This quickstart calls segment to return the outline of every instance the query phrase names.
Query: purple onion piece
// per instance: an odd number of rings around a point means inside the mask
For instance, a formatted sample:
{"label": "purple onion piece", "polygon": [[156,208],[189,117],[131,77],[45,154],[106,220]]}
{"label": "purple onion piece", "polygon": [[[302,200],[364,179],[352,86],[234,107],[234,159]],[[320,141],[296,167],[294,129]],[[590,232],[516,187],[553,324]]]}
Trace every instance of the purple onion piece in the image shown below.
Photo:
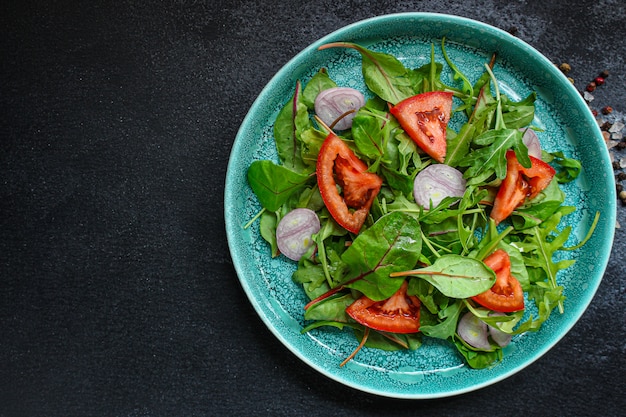
{"label": "purple onion piece", "polygon": [[436,164],[428,166],[417,174],[414,181],[413,195],[417,204],[428,209],[432,200],[432,207],[436,207],[445,197],[462,197],[466,188],[466,182],[461,172],[454,168],[444,164]]}
{"label": "purple onion piece", "polygon": [[528,149],[528,154],[536,158],[541,159],[542,155],[542,151],[538,136],[537,135],[534,130],[529,128],[525,130],[523,135],[522,140]]}
{"label": "purple onion piece", "polygon": [[342,115],[351,110],[355,111],[340,119],[332,128],[336,130],[345,130],[351,128],[353,119],[357,111],[365,105],[365,99],[362,93],[358,90],[347,87],[335,87],[321,91],[317,96],[314,105],[316,114],[326,125],[330,126]]}
{"label": "purple onion piece", "polygon": [[[505,347],[511,342],[512,336],[492,326],[488,325],[488,330],[492,340],[501,347]],[[506,314],[499,312],[494,312],[489,314],[491,316],[503,316]]]}
{"label": "purple onion piece", "polygon": [[298,261],[315,243],[311,236],[319,231],[321,226],[318,216],[314,211],[304,208],[299,208],[291,211],[281,219],[277,227],[276,232],[277,245],[280,252],[292,260]]}
{"label": "purple onion piece", "polygon": [[488,332],[487,325],[472,313],[468,312],[460,319],[457,328],[458,335],[468,344],[478,349],[491,350],[491,346],[488,337]]}

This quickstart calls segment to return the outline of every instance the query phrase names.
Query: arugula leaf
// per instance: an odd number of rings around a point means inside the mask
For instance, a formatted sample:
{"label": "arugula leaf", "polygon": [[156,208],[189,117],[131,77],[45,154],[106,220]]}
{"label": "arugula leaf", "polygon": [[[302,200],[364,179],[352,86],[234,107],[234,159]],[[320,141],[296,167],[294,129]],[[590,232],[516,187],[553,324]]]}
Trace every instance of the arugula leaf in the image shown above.
{"label": "arugula leaf", "polygon": [[525,166],[524,163],[530,164],[527,149],[522,141],[522,132],[516,129],[500,129],[498,130],[488,130],[474,139],[474,144],[483,146],[473,151],[466,156],[459,162],[459,166],[468,167],[464,175],[470,185],[478,185],[483,184],[494,175],[499,179],[504,179],[507,171],[506,153],[508,149],[512,148],[521,152],[516,152],[521,164]]}
{"label": "arugula leaf", "polygon": [[549,153],[543,151],[542,158],[544,161],[549,163],[553,162],[557,164],[557,173],[555,176],[559,183],[567,183],[576,179],[580,174],[582,170],[582,166],[580,162],[574,159],[565,157],[564,153],[560,151]]}
{"label": "arugula leaf", "polygon": [[458,321],[462,310],[463,304],[462,300],[455,300],[455,302],[440,310],[437,317],[438,319],[436,323],[427,323],[420,326],[420,330],[424,335],[445,340],[451,338],[455,335]]}

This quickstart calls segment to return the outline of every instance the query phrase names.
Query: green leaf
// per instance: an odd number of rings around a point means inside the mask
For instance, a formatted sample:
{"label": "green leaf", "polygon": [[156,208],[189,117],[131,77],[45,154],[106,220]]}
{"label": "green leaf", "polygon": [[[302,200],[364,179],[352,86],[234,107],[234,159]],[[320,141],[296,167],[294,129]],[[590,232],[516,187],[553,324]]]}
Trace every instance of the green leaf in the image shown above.
{"label": "green leaf", "polygon": [[410,275],[423,279],[429,282],[443,294],[449,297],[456,298],[467,298],[481,293],[491,288],[494,283],[496,278],[495,273],[482,262],[474,259],[454,254],[440,256],[431,266],[411,271]]}
{"label": "green leaf", "polygon": [[321,68],[307,83],[302,93],[302,102],[306,105],[309,110],[314,110],[315,99],[320,92],[324,90],[336,87],[337,85],[329,76],[326,68]]}
{"label": "green leaf", "polygon": [[391,273],[411,268],[416,264],[420,254],[422,245],[419,222],[413,217],[401,212],[392,212],[382,217],[371,227],[360,234],[342,256],[342,260],[350,267],[350,272],[347,278],[351,283],[345,286],[360,291],[372,300],[378,301],[386,299],[395,293],[402,284],[403,280],[391,278]]}
{"label": "green leaf", "polygon": [[448,166],[457,167],[462,159],[466,157],[469,152],[470,146],[476,129],[474,125],[466,122],[461,128],[457,135],[447,140],[447,148],[445,162]]}
{"label": "green leaf", "polygon": [[[514,147],[518,147],[522,139],[522,132],[516,129],[501,129],[499,130],[490,130],[480,135],[473,140],[475,144],[482,147],[477,149],[470,153],[458,163],[461,166],[469,168],[463,173],[469,184],[476,185],[483,183],[494,175],[500,179],[504,179],[507,171],[506,151]],[[528,158],[526,149],[526,157],[530,163]]]}
{"label": "green leaf", "polygon": [[304,317],[307,320],[324,320],[342,322],[348,322],[348,317],[345,311],[346,308],[355,301],[351,294],[345,294],[345,295],[334,297],[330,297],[320,302],[313,305],[306,310]]}
{"label": "green leaf", "polygon": [[313,168],[302,160],[301,151],[301,133],[311,127],[307,106],[301,101],[301,87],[300,82],[297,82],[294,94],[291,100],[282,108],[277,117],[273,127],[274,137],[278,155],[280,159],[286,167],[299,172],[312,172]]}
{"label": "green leaf", "polygon": [[454,336],[459,318],[462,311],[463,304],[462,300],[456,300],[456,301],[440,311],[438,324],[426,324],[420,326],[420,331],[427,336],[446,340]]}
{"label": "green leaf", "polygon": [[412,86],[411,77],[406,67],[396,58],[392,55],[370,50],[362,46],[356,44],[345,42],[338,42],[325,45],[319,49],[324,49],[334,47],[342,47],[354,49],[360,53],[362,57],[362,70],[365,82],[369,89],[375,94],[384,100],[394,105],[406,98],[410,97],[416,93]]}
{"label": "green leaf", "polygon": [[309,175],[300,174],[280,165],[278,165],[268,160],[263,160],[259,161],[254,161],[250,166],[247,173],[248,182],[263,207],[270,211],[276,211],[295,193],[303,189],[310,177]]}
{"label": "green leaf", "polygon": [[275,257],[279,255],[279,251],[277,246],[276,235],[276,229],[278,221],[276,213],[271,211],[266,210],[261,214],[260,225],[260,233],[263,238],[270,244],[271,254],[272,257]]}

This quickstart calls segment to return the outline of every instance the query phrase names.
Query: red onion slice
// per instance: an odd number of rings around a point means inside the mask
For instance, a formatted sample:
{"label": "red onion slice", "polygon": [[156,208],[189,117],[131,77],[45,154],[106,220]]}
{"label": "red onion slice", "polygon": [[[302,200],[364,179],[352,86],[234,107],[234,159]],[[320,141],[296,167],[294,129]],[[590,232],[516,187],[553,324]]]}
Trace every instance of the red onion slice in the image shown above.
{"label": "red onion slice", "polygon": [[491,346],[488,337],[488,331],[487,324],[482,321],[471,312],[468,312],[460,319],[457,328],[458,335],[468,344],[478,349],[491,350]]}
{"label": "red onion slice", "polygon": [[321,226],[318,216],[314,211],[304,208],[299,208],[291,211],[281,219],[277,227],[276,232],[277,245],[280,252],[292,260],[297,261],[315,244],[311,236],[319,231]]}
{"label": "red onion slice", "polygon": [[437,206],[445,197],[462,197],[466,188],[466,182],[461,172],[454,168],[444,164],[436,164],[428,166],[417,174],[414,181],[413,195],[417,204],[428,210],[431,200],[433,207]]}
{"label": "red onion slice", "polygon": [[354,116],[358,110],[365,105],[365,99],[362,93],[358,90],[347,87],[335,87],[321,91],[317,96],[314,105],[316,114],[326,125],[331,126],[341,116],[350,110],[354,110],[352,113],[348,114],[339,120],[333,127],[335,130],[345,130],[351,128]]}
{"label": "red onion slice", "polygon": [[523,135],[522,140],[528,149],[528,155],[541,159],[542,155],[542,151],[538,136],[537,135],[534,130],[529,128],[525,130]]}
{"label": "red onion slice", "polygon": [[[501,347],[505,347],[511,342],[512,336],[492,326],[488,325],[488,330],[492,340],[496,343]],[[489,314],[491,316],[503,316],[506,314],[499,312],[494,312]]]}

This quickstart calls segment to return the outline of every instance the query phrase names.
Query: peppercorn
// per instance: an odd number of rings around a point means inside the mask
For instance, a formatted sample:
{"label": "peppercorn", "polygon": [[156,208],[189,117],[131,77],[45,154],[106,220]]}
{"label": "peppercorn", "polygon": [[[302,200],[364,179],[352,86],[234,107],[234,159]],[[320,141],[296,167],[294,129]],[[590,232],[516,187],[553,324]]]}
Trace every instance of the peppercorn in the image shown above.
{"label": "peppercorn", "polygon": [[[616,148],[619,150],[622,150],[626,148],[626,142],[622,141],[621,141],[616,144]],[[619,166],[619,163],[618,164]]]}
{"label": "peppercorn", "polygon": [[619,197],[623,204],[626,204],[626,190],[623,190],[618,193]]}
{"label": "peppercorn", "polygon": [[597,117],[598,115],[598,113],[596,109],[592,109],[592,113],[594,117]]}
{"label": "peppercorn", "polygon": [[617,179],[620,181],[622,181],[626,180],[626,174],[625,172],[621,172],[617,175]]}
{"label": "peppercorn", "polygon": [[605,81],[605,79],[603,77],[599,76],[595,78],[594,81],[597,86],[603,85]]}
{"label": "peppercorn", "polygon": [[612,165],[613,170],[619,170],[621,168],[619,162],[620,161],[614,161],[613,160]]}
{"label": "peppercorn", "polygon": [[571,72],[571,65],[566,62],[564,62],[560,64],[559,69],[565,74],[569,73],[570,70]]}
{"label": "peppercorn", "polygon": [[611,106],[606,106],[601,109],[601,110],[603,114],[607,115],[611,113],[612,113],[613,109]]}
{"label": "peppercorn", "polygon": [[616,190],[618,194],[623,191],[624,188],[623,187],[621,184],[616,184]]}
{"label": "peppercorn", "polygon": [[592,92],[596,89],[596,85],[595,82],[591,81],[587,86],[586,89],[588,92]]}
{"label": "peppercorn", "polygon": [[567,77],[567,79],[571,84],[575,84],[575,80],[573,78],[569,77]]}
{"label": "peppercorn", "polygon": [[609,72],[608,70],[604,70],[600,73],[600,77],[604,78],[605,79],[609,76]]}
{"label": "peppercorn", "polygon": [[601,125],[600,124],[600,129],[603,131],[608,131],[612,126],[612,124],[610,122],[606,121]]}

